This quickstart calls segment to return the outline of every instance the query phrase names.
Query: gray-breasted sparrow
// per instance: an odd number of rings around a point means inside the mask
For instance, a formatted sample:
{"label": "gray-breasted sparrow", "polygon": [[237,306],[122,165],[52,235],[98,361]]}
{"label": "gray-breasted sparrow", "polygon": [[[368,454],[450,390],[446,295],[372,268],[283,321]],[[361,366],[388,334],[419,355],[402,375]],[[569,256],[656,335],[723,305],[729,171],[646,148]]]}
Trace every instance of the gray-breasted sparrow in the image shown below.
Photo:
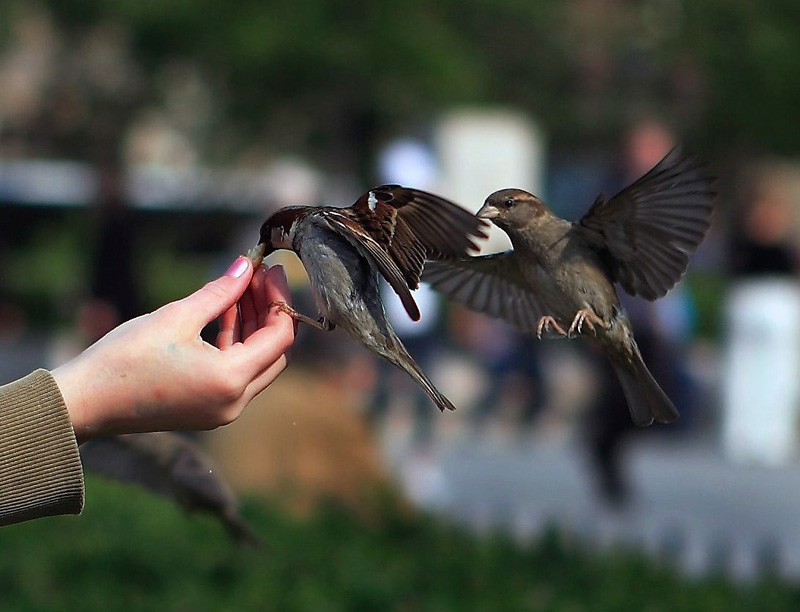
{"label": "gray-breasted sparrow", "polygon": [[485,237],[485,223],[463,208],[445,199],[426,192],[394,185],[385,185],[367,191],[349,208],[292,206],[279,209],[261,227],[259,247],[267,254],[277,249],[292,249],[300,258],[308,275],[313,296],[321,318],[315,320],[296,312],[284,304],[278,307],[298,320],[328,331],[337,325],[344,329],[359,343],[409,374],[439,408],[453,410],[454,406],[432,383],[407,351],[387,320],[380,297],[377,275],[378,271],[399,296],[409,316],[418,321],[420,313],[411,293],[417,287],[425,260],[458,259],[475,247],[475,240]]}

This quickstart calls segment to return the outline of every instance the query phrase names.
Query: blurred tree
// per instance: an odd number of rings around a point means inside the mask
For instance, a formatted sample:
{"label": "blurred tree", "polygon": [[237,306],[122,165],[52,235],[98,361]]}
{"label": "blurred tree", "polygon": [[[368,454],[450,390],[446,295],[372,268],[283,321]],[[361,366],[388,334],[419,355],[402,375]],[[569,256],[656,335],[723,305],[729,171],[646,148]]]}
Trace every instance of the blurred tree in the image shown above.
{"label": "blurred tree", "polygon": [[[615,137],[637,113],[656,113],[681,125],[681,130],[724,145],[747,144],[784,152],[800,151],[800,128],[794,120],[794,105],[800,93],[800,14],[788,0],[730,3],[719,0],[539,0],[458,0],[306,1],[248,0],[226,4],[205,0],[41,0],[55,21],[67,59],[83,50],[83,80],[53,97],[53,113],[84,112],[90,117],[77,132],[98,137],[98,116],[123,117],[109,122],[114,129],[148,109],[168,109],[176,96],[183,104],[172,104],[171,117],[185,120],[181,128],[206,159],[230,160],[253,148],[302,152],[329,169],[357,170],[365,179],[375,145],[398,127],[423,123],[454,104],[500,104],[520,106],[536,115],[557,142],[585,145]],[[76,86],[85,86],[92,76],[106,75],[95,86],[88,103],[78,104]],[[12,6],[29,6],[24,0],[12,0]]]}
{"label": "blurred tree", "polygon": [[796,119],[800,90],[800,14],[796,3],[789,0],[770,0],[766,2],[704,0],[700,2],[686,2],[686,40],[688,47],[704,68],[710,95],[709,105],[704,117],[706,129],[710,137],[724,144],[754,147],[764,152],[794,154],[800,153],[800,123]]}

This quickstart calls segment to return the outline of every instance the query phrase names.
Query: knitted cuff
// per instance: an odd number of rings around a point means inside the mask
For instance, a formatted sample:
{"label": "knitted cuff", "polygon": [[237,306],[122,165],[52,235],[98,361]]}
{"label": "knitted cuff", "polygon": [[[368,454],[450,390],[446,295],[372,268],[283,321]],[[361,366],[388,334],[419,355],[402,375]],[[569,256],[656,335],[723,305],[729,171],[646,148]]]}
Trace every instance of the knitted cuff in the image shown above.
{"label": "knitted cuff", "polygon": [[82,468],[78,448],[67,410],[59,389],[48,371],[40,369],[19,380],[0,387],[0,526],[46,516],[62,514],[80,514],[84,503],[84,490]]}

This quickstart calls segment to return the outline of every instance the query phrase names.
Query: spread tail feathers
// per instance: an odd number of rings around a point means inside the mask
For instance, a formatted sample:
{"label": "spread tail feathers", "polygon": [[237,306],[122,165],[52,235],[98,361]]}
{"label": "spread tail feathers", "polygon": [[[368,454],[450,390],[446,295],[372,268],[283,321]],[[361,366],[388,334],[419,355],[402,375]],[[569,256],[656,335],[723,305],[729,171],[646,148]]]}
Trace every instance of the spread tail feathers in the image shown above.
{"label": "spread tail feathers", "polygon": [[654,378],[646,366],[635,343],[631,361],[623,364],[612,359],[613,365],[624,392],[633,422],[638,426],[646,426],[651,424],[654,420],[663,423],[670,423],[679,417],[678,411]]}

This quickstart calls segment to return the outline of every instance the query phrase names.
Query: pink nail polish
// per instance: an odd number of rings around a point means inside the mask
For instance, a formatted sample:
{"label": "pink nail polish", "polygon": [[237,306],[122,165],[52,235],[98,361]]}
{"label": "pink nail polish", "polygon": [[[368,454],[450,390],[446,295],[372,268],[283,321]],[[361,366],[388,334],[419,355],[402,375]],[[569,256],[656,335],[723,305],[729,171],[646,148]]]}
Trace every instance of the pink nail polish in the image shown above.
{"label": "pink nail polish", "polygon": [[239,257],[234,261],[225,273],[225,276],[230,276],[236,278],[241,277],[247,270],[249,266],[249,260],[245,257]]}

